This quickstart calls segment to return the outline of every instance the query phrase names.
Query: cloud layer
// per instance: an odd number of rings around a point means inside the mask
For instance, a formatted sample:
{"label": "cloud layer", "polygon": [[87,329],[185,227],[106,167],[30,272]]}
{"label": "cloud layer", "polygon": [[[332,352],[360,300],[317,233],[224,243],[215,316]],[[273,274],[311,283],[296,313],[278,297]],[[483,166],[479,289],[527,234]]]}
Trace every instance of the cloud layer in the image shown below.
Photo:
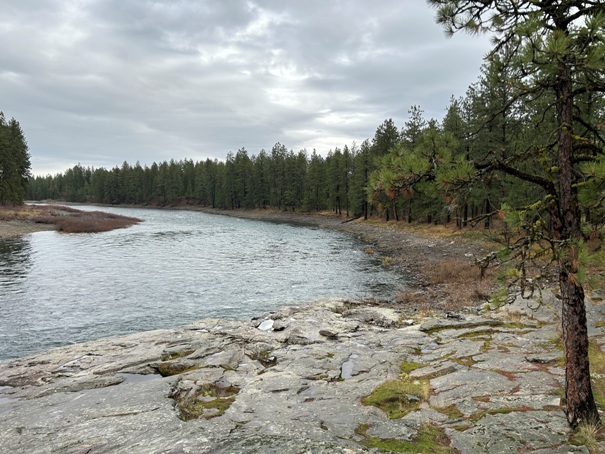
{"label": "cloud layer", "polygon": [[172,159],[220,159],[244,146],[252,155],[278,141],[297,151],[304,148],[325,154],[331,149],[372,137],[377,126],[390,117],[401,127],[411,105],[420,105],[427,117],[441,118],[451,95],[460,96],[478,76],[482,58],[489,49],[489,38],[459,35],[447,40],[426,3],[418,0],[285,1],[281,0],[10,0],[0,19],[0,38],[5,45],[0,49],[0,109],[19,120],[29,142],[34,174],[58,173],[77,163],[87,166],[112,167],[125,161],[146,164]]}

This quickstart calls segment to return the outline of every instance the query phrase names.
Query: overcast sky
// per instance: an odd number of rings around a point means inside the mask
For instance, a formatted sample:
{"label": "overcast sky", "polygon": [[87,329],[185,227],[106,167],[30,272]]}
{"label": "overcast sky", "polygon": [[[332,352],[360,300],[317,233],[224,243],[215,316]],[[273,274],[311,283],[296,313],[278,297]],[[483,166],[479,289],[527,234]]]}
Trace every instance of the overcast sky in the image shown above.
{"label": "overcast sky", "polygon": [[448,40],[434,20],[435,11],[420,0],[4,0],[0,20],[0,110],[19,121],[28,141],[34,175],[61,172],[76,164],[110,168],[125,161],[147,165],[169,159],[224,159],[227,153],[245,147],[251,156],[280,142],[296,152],[304,148],[325,154],[331,149],[372,138],[377,127],[389,117],[401,128],[412,105],[420,105],[427,118],[441,119],[451,95],[460,96],[477,80],[483,57],[489,49],[489,38],[457,35]]}

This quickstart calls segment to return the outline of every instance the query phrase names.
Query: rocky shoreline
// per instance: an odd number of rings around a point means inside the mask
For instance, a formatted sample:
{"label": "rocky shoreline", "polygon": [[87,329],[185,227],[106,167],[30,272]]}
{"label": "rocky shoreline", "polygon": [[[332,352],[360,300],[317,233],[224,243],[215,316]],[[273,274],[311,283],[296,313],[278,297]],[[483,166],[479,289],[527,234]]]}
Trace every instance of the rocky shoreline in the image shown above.
{"label": "rocky shoreline", "polygon": [[[570,445],[570,433],[559,402],[564,378],[560,361],[562,354],[555,341],[558,327],[556,298],[550,298],[535,311],[520,297],[514,303],[497,310],[435,319],[403,319],[401,311],[380,305],[334,299],[307,306],[284,307],[248,322],[207,319],[175,329],[158,330],[63,347],[0,365],[0,452],[22,453],[344,453],[383,452],[412,443],[416,450],[400,452],[522,453],[553,453],[588,452],[585,447]],[[393,397],[404,416],[392,420],[385,412],[363,400],[386,382],[428,385],[428,394],[409,392]],[[421,447],[420,434],[430,427],[437,444]],[[601,305],[590,305],[591,321],[603,317]],[[590,335],[599,340],[605,331],[590,321]]]}
{"label": "rocky shoreline", "polygon": [[[436,299],[429,312],[419,310],[412,301],[351,301],[336,299],[310,305],[281,308],[250,321],[202,320],[186,326],[103,339],[60,348],[0,364],[0,453],[335,453],[392,452],[479,453],[588,453],[587,447],[573,445],[560,402],[564,379],[561,361],[559,307],[552,294],[541,306],[520,298],[496,310],[488,304],[452,313]],[[411,285],[416,292],[436,295],[426,277],[427,266],[451,258],[468,263],[486,251],[479,245],[452,234],[436,235],[400,225],[345,221],[340,217],[263,212],[219,212],[215,213],[282,222],[295,222],[346,231],[364,240],[413,278]],[[588,301],[589,332],[595,345],[603,343],[605,305]],[[375,403],[382,391],[385,408]]]}

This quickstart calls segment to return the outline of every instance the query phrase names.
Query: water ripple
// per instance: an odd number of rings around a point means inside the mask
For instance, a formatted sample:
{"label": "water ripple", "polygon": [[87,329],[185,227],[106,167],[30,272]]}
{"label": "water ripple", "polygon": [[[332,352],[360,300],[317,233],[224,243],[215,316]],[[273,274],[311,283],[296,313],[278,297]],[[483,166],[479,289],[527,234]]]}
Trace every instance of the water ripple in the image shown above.
{"label": "water ripple", "polygon": [[60,234],[56,232],[39,232],[20,239],[0,242],[0,360],[18,357],[55,346],[113,335],[179,325],[205,317],[246,318],[272,309],[280,305],[308,302],[329,297],[390,296],[404,285],[400,277],[381,266],[379,258],[361,253],[366,246],[344,234],[321,229],[215,216],[197,212],[110,208],[106,210],[142,218],[146,221],[130,228],[97,234]]}

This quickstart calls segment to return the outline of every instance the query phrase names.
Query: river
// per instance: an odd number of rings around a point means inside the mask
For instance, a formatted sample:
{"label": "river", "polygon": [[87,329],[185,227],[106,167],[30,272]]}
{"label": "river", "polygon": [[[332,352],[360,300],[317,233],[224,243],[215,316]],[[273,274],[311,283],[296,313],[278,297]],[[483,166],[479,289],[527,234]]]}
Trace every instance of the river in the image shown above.
{"label": "river", "polygon": [[[204,317],[244,319],[259,315],[278,306],[311,302],[330,297],[390,297],[404,286],[403,278],[383,265],[380,256],[365,254],[366,245],[345,233],[312,227],[235,218],[192,211],[111,208],[101,210],[141,218],[144,222],[129,228],[94,234],[64,234],[52,231],[34,233],[15,240],[0,240],[0,360],[16,358],[58,346],[109,336],[182,325]],[[99,207],[80,207],[91,210]]]}

